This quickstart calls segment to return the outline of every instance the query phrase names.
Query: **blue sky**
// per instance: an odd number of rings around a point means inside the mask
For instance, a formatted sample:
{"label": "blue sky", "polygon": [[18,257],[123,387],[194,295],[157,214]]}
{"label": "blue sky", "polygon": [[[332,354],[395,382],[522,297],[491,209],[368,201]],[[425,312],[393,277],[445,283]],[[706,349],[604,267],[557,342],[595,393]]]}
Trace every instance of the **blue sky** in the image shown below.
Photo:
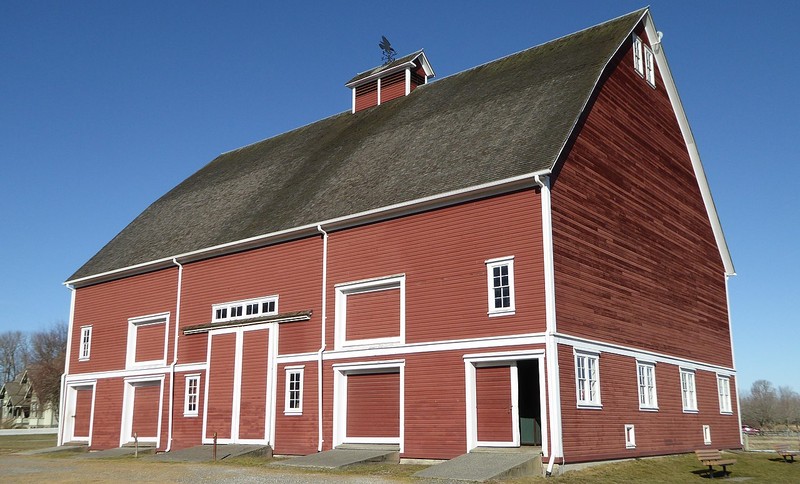
{"label": "blue sky", "polygon": [[[0,7],[0,330],[35,330],[69,317],[69,291],[60,284],[154,200],[221,153],[349,109],[350,93],[343,85],[355,73],[380,63],[379,36],[386,35],[401,55],[423,47],[440,78],[638,9],[645,4],[631,1],[427,2],[392,12],[374,2],[187,2],[123,1],[39,2],[6,0]],[[795,50],[800,3],[652,1],[651,8],[657,28],[664,33],[663,45],[697,141],[738,274],[730,285],[736,359],[742,388],[761,378],[800,390],[797,350],[800,259],[797,181],[800,177],[797,145],[800,105],[796,84],[800,74]]]}

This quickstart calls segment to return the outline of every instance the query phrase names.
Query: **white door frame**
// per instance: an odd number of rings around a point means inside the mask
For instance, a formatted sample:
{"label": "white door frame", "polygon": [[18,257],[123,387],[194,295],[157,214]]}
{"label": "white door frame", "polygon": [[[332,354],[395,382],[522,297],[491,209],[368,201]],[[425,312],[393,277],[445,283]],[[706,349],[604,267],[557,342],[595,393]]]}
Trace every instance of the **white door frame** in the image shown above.
{"label": "white door frame", "polygon": [[131,436],[135,401],[135,388],[143,384],[158,382],[159,388],[158,421],[156,437],[150,436],[137,437],[139,442],[155,443],[157,448],[160,446],[160,440],[162,424],[163,410],[164,383],[165,375],[154,375],[126,378],[124,381],[124,386],[122,412],[120,438],[120,446],[134,442],[134,438]]}
{"label": "white door frame", "polygon": [[[65,428],[63,436],[62,445],[66,442],[87,442],[91,447],[96,391],[96,380],[84,380],[82,381],[75,381],[66,383]],[[92,391],[92,400],[89,419],[89,437],[81,436],[77,438],[74,434],[74,422],[77,399],[77,390],[90,387]]]}

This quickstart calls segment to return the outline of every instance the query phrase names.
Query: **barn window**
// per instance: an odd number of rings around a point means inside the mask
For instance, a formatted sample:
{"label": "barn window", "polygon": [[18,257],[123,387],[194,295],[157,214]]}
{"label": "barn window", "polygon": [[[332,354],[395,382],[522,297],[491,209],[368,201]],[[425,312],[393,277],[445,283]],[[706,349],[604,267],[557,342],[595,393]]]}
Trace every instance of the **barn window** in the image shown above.
{"label": "barn window", "polygon": [[298,367],[287,367],[286,370],[285,408],[284,413],[288,415],[298,415],[302,414],[302,383],[304,370],[302,366]]}
{"label": "barn window", "polygon": [[684,369],[680,369],[680,373],[682,397],[683,412],[697,412],[697,405],[695,381],[695,372],[692,370]]}
{"label": "barn window", "polygon": [[577,401],[579,407],[601,407],[600,393],[599,372],[599,354],[575,350],[575,365],[576,379]]}
{"label": "barn window", "polygon": [[711,438],[710,425],[703,425],[703,434],[704,444],[707,445],[711,445],[712,441]]}
{"label": "barn window", "polygon": [[277,306],[278,296],[269,296],[260,298],[224,303],[216,304],[212,306],[212,322],[221,322],[277,314]]}
{"label": "barn window", "polygon": [[633,36],[633,62],[635,70],[639,75],[644,76],[643,46],[641,39],[635,34]]}
{"label": "barn window", "polygon": [[730,385],[729,377],[720,375],[717,376],[718,393],[719,399],[720,413],[725,414],[731,414],[732,412]]}
{"label": "barn window", "polygon": [[154,367],[166,365],[169,313],[156,314],[128,319],[127,353],[126,358],[126,368],[143,367]]}
{"label": "barn window", "polygon": [[87,361],[90,357],[92,326],[82,326],[81,329],[80,350],[79,355],[79,361]]}
{"label": "barn window", "polygon": [[494,316],[514,314],[515,310],[514,285],[514,259],[513,256],[493,259],[485,261],[487,273],[488,297],[488,312],[489,316]]}
{"label": "barn window", "polygon": [[624,425],[626,449],[635,449],[636,447],[635,432],[635,428],[633,424],[628,424]]}
{"label": "barn window", "polygon": [[188,375],[185,379],[185,384],[184,417],[194,417],[198,416],[198,404],[200,380],[200,375]]}
{"label": "barn window", "polygon": [[648,362],[637,362],[637,370],[639,401],[639,408],[642,410],[658,410],[657,400],[655,374],[655,364]]}
{"label": "barn window", "polygon": [[654,88],[656,84],[655,71],[655,62],[654,55],[652,51],[649,47],[645,46],[644,49],[645,78],[649,84]]}

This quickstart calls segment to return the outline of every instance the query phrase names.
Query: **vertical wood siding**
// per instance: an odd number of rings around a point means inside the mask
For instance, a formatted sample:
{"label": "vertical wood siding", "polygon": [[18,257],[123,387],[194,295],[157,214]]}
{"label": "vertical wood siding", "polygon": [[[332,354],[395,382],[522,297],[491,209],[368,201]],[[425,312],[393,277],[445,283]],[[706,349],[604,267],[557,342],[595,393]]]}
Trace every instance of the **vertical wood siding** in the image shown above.
{"label": "vertical wood siding", "polygon": [[[171,268],[77,289],[71,345],[69,374],[117,370],[125,368],[126,356],[125,347],[128,335],[128,319],[144,315],[168,312],[174,317],[177,292],[177,270]],[[91,324],[92,328],[90,360],[82,362],[78,360],[80,349],[80,327]],[[163,339],[159,347],[163,351]],[[163,358],[163,353],[158,358]]]}
{"label": "vertical wood siding", "polygon": [[88,438],[90,433],[90,428],[93,390],[90,386],[86,388],[78,388],[76,391],[76,399],[74,419],[74,431],[73,433],[75,437],[83,437]]}
{"label": "vertical wood siding", "polygon": [[600,84],[601,88],[552,188],[553,228],[558,324],[560,332],[632,346],[730,367],[732,362],[722,262],[685,145],[661,78],[654,89],[634,71],[629,41],[612,64],[613,72]]}
{"label": "vertical wood siding", "polygon": [[[531,189],[347,230],[331,234],[329,241],[328,294],[334,295],[334,284],[402,273],[406,274],[406,343],[506,335],[544,331],[544,285],[542,265],[541,212],[539,195]],[[516,315],[488,318],[486,260],[503,256],[515,256]],[[333,342],[335,305],[333,297],[329,297],[327,310],[329,317],[327,340],[330,346]],[[502,224],[498,224],[498,215],[502,213]]]}
{"label": "vertical wood siding", "polygon": [[318,444],[317,381],[317,365],[313,362],[304,362],[304,374],[302,382],[302,415],[284,415],[285,406],[286,378],[285,365],[279,365],[277,371],[277,383],[276,387],[277,395],[275,442],[274,452],[278,454],[293,455],[306,455],[316,451]]}
{"label": "vertical wood siding", "polygon": [[227,439],[231,437],[231,426],[233,395],[233,385],[236,335],[231,333],[213,336],[211,342],[211,355],[209,365],[208,392],[208,404],[207,413],[206,438],[212,438],[216,431],[218,439]]}
{"label": "vertical wood siding", "polygon": [[239,437],[243,439],[265,439],[265,422],[267,405],[266,394],[268,375],[267,359],[268,355],[268,344],[269,334],[267,330],[244,331],[243,335],[241,393]]}
{"label": "vertical wood siding", "polygon": [[[738,420],[735,402],[732,415],[720,415],[715,372],[696,371],[696,385],[698,408],[696,413],[683,412],[679,366],[658,362],[655,369],[658,411],[639,410],[636,359],[602,352],[599,358],[599,368],[602,409],[577,409],[573,352],[570,346],[559,346],[559,354],[561,376],[564,455],[567,462],[571,462],[689,452],[706,447],[703,441],[702,425],[711,425],[713,448],[739,448]],[[624,428],[627,423],[635,425],[636,449],[626,449]]]}
{"label": "vertical wood siding", "polygon": [[499,366],[495,367],[476,367],[476,395],[477,417],[477,436],[479,441],[509,442],[513,440],[511,390],[510,366]]}
{"label": "vertical wood siding", "polygon": [[158,434],[159,408],[159,401],[161,386],[161,382],[156,382],[152,383],[135,385],[131,432],[130,438],[136,433],[139,439],[147,437],[155,438]]}
{"label": "vertical wood siding", "polygon": [[159,323],[157,324],[139,325],[136,330],[137,333],[136,338],[135,362],[158,360],[163,360],[165,353],[165,333],[167,329],[165,323]]}
{"label": "vertical wood siding", "polygon": [[346,340],[364,339],[388,337],[395,337],[400,335],[400,289],[392,289],[347,295]]}
{"label": "vertical wood siding", "polygon": [[399,403],[400,383],[399,372],[385,373],[353,374],[347,376],[347,437],[399,437],[400,409]]}

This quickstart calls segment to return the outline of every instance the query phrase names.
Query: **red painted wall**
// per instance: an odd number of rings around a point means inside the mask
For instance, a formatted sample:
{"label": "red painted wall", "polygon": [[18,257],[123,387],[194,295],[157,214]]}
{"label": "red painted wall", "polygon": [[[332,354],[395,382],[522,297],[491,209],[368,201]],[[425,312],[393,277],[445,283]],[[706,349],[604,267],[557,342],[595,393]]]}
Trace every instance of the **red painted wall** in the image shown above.
{"label": "red painted wall", "polygon": [[399,437],[400,409],[399,399],[400,391],[400,372],[384,373],[352,374],[347,376],[347,437]]}
{"label": "red painted wall", "polygon": [[377,105],[377,80],[376,80],[356,88],[356,92],[355,111],[357,112],[367,108],[372,107]]}
{"label": "red painted wall", "polygon": [[124,383],[122,378],[97,379],[95,390],[96,391],[92,435],[91,450],[105,449],[119,447],[120,443],[121,420]]}
{"label": "red painted wall", "polygon": [[74,422],[74,429],[73,433],[75,437],[89,437],[90,429],[92,405],[93,389],[91,388],[80,388],[76,390],[76,400]]}
{"label": "red painted wall", "polygon": [[405,70],[403,70],[381,79],[381,104],[397,98],[405,96]]}
{"label": "red painted wall", "polygon": [[211,345],[211,355],[209,365],[207,422],[205,438],[213,438],[215,431],[218,439],[227,439],[231,437],[231,428],[235,348],[236,334],[231,333],[212,336]]}
{"label": "red painted wall", "polygon": [[138,438],[155,437],[158,435],[159,412],[159,401],[161,390],[161,382],[152,382],[154,383],[135,385],[131,435],[137,434]]}
{"label": "red painted wall", "polygon": [[266,394],[268,379],[267,363],[269,336],[268,329],[247,331],[243,334],[241,392],[239,437],[243,439],[265,439],[265,424],[267,404]]}
{"label": "red painted wall", "polygon": [[400,289],[394,289],[347,295],[346,339],[351,340],[390,337],[396,337],[400,335]]}
{"label": "red painted wall", "polygon": [[479,441],[509,442],[513,440],[513,432],[510,367],[504,366],[476,368],[476,396],[477,418],[477,435]]}
{"label": "red painted wall", "polygon": [[286,388],[286,365],[278,365],[276,391],[276,414],[275,445],[274,450],[275,454],[298,455],[303,455],[316,452],[318,444],[318,419],[317,404],[318,400],[317,383],[317,366],[315,362],[303,362],[302,365],[304,370],[302,382],[302,415],[284,415]]}
{"label": "red painted wall", "polygon": [[205,401],[205,393],[206,375],[201,372],[200,379],[198,406],[198,415],[190,417],[184,416],[186,383],[186,375],[191,374],[195,374],[195,372],[190,372],[186,373],[176,373],[175,388],[174,392],[175,402],[173,419],[173,443],[172,448],[176,450],[198,445],[202,439],[202,423]]}
{"label": "red painted wall", "polygon": [[139,325],[136,330],[136,351],[135,362],[158,360],[164,359],[165,351],[165,341],[166,323],[159,323],[157,324]]}

